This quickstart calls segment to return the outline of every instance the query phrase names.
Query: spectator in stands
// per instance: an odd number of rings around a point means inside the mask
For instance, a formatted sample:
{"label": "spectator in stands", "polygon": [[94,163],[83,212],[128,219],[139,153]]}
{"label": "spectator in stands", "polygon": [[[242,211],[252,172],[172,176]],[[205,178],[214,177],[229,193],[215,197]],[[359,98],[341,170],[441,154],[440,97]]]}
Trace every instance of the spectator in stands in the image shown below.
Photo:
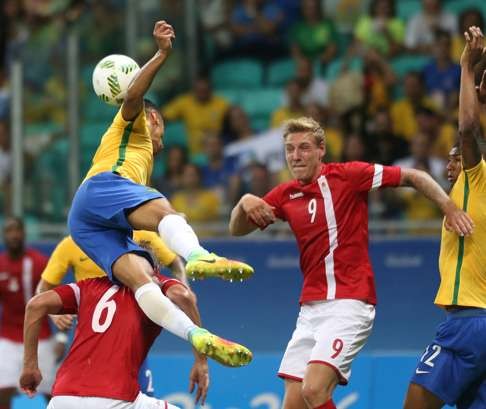
{"label": "spectator in stands", "polygon": [[302,102],[303,91],[298,80],[294,79],[289,81],[286,87],[286,93],[287,105],[285,105],[273,112],[271,122],[271,127],[274,128],[281,126],[283,122],[289,119],[297,118],[304,115],[305,108]]}
{"label": "spectator in stands", "polygon": [[250,121],[247,114],[241,107],[237,105],[233,105],[227,111],[224,119],[223,126],[221,133],[222,138],[225,144],[245,139],[250,138],[255,135],[256,131],[252,129]]}
{"label": "spectator in stands", "polygon": [[274,185],[271,175],[266,165],[258,162],[250,163],[243,173],[241,181],[240,193],[236,199],[237,200],[245,194],[248,193],[261,196],[262,195],[264,196]]}
{"label": "spectator in stands", "polygon": [[[194,164],[187,164],[184,169],[182,184],[182,189],[176,192],[171,198],[171,202],[175,210],[184,214],[190,223],[208,222],[217,220],[220,214],[221,201],[217,193],[212,190],[204,188],[202,185],[201,172],[200,168]],[[195,228],[199,236],[205,233],[199,229]]]}
{"label": "spectator in stands", "polygon": [[232,5],[232,1],[222,0],[198,0],[198,8],[200,21],[205,34],[210,40],[207,48],[214,48],[215,59],[223,55],[232,45],[233,40],[230,28],[230,14]]}
{"label": "spectator in stands", "polygon": [[166,169],[162,178],[156,181],[155,184],[158,190],[163,192],[167,197],[171,197],[174,192],[182,188],[182,178],[184,169],[188,161],[188,156],[186,148],[178,145],[174,145],[167,148],[166,153]]}
{"label": "spectator in stands", "polygon": [[205,139],[205,151],[207,162],[201,168],[202,182],[203,186],[217,191],[220,195],[221,200],[227,199],[226,194],[228,191],[234,189],[237,177],[236,172],[236,162],[231,158],[224,156],[224,148],[222,139],[219,136],[210,134]]}
{"label": "spectator in stands", "polygon": [[440,113],[433,109],[422,107],[417,110],[417,121],[418,129],[417,133],[423,134],[427,136],[431,144],[431,150],[434,155],[444,159],[447,158],[450,147],[453,146],[456,138],[456,129],[449,123],[445,122]]}
{"label": "spectator in stands", "polygon": [[290,39],[292,56],[297,60],[304,58],[309,58],[312,62],[317,61],[326,66],[335,56],[337,51],[337,33],[333,21],[325,17],[323,14],[320,0],[302,0],[301,5],[301,9],[302,19],[294,24],[290,31]]}
{"label": "spectator in stands", "polygon": [[452,111],[457,105],[460,80],[460,66],[452,61],[452,35],[445,31],[439,31],[437,34],[437,40],[434,48],[435,56],[433,60],[425,66],[423,72],[426,89],[433,99],[436,104],[443,110],[448,111]]}
{"label": "spectator in stands", "polygon": [[369,49],[365,54],[363,71],[364,77],[365,111],[369,114],[373,114],[379,109],[384,106],[388,106],[390,102],[390,95],[392,86],[396,83],[396,77],[390,65],[384,57],[375,50]]}
{"label": "spectator in stands", "polygon": [[457,22],[456,17],[452,14],[442,10],[441,0],[422,0],[422,10],[413,16],[409,21],[406,32],[405,45],[409,51],[427,54],[434,51],[436,40],[436,32],[440,30],[448,32],[451,36],[457,32]]}
{"label": "spectator in stands", "polygon": [[[413,168],[425,171],[431,175],[436,181],[444,187],[448,186],[445,177],[445,168],[446,164],[444,160],[433,155],[433,144],[428,135],[421,133],[417,133],[411,141],[411,155],[395,162],[393,165],[408,168]],[[436,207],[430,206],[430,202],[422,195],[416,194],[415,190],[407,188],[400,191],[398,196],[403,200],[403,205],[407,220],[435,220],[441,217],[440,212]]]}
{"label": "spectator in stands", "polygon": [[425,107],[434,108],[433,100],[427,96],[425,90],[425,85],[421,73],[413,71],[406,74],[403,81],[404,93],[404,97],[394,102],[391,107],[391,114],[394,133],[398,136],[403,138],[409,141],[417,132],[417,127],[416,112],[421,107]]}
{"label": "spectator in stands", "polygon": [[354,34],[357,41],[365,47],[375,49],[381,54],[388,57],[397,55],[402,50],[405,33],[405,27],[403,22],[395,16],[395,4],[393,0],[371,0],[369,15],[362,16],[357,23]]}
{"label": "spectator in stands", "polygon": [[336,114],[343,115],[359,107],[361,107],[364,101],[364,77],[362,72],[350,68],[349,61],[351,60],[346,59],[343,64],[341,70],[338,74],[337,78],[330,84],[329,101],[329,105]]}
{"label": "spectator in stands", "polygon": [[0,208],[5,215],[10,208],[10,178],[12,162],[11,160],[10,145],[10,139],[9,128],[7,120],[0,120],[0,186],[2,198],[2,202]]}
{"label": "spectator in stands", "polygon": [[459,17],[458,31],[453,34],[452,45],[452,57],[454,62],[459,63],[461,54],[464,49],[465,43],[464,32],[466,32],[469,28],[474,26],[478,27],[484,32],[484,18],[480,10],[476,8],[469,8],[469,9],[462,11]]}
{"label": "spectator in stands", "polygon": [[194,83],[192,92],[184,94],[176,98],[162,109],[163,116],[167,121],[182,120],[185,125],[188,137],[189,150],[191,155],[199,154],[203,152],[203,138],[208,133],[219,133],[222,129],[224,117],[230,104],[223,98],[213,94],[212,87],[209,78],[205,76],[199,76]]}
{"label": "spectator in stands", "polygon": [[297,61],[297,67],[296,78],[302,89],[302,103],[305,105],[316,103],[323,107],[328,105],[328,86],[326,81],[314,75],[314,67],[312,61],[307,58],[299,58]]}
{"label": "spectator in stands", "polygon": [[231,29],[235,40],[234,47],[234,53],[239,56],[247,56],[267,60],[281,57],[285,52],[285,48],[281,28],[284,18],[283,12],[274,2],[266,0],[242,0],[235,8],[231,16],[230,23]]}
{"label": "spectator in stands", "polygon": [[341,162],[358,161],[367,161],[367,154],[366,147],[364,143],[362,135],[354,133],[345,137],[343,151]]}
{"label": "spectator in stands", "polygon": [[384,165],[391,165],[398,159],[407,155],[408,151],[408,143],[401,138],[397,137],[393,132],[391,119],[389,110],[386,108],[382,108],[376,112],[368,125],[367,136],[365,140],[365,143],[370,156],[370,161],[376,163],[380,163]]}

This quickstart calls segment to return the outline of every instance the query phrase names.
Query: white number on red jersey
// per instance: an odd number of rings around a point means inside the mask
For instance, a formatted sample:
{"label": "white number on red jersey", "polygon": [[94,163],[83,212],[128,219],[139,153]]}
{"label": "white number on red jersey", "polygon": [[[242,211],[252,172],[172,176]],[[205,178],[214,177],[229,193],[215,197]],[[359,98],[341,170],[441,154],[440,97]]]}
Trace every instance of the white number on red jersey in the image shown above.
{"label": "white number on red jersey", "polygon": [[[119,289],[118,285],[114,285],[105,292],[97,304],[94,310],[92,320],[92,328],[94,332],[101,333],[105,332],[110,326],[112,322],[114,315],[116,311],[116,304],[114,300],[109,300]],[[107,309],[106,315],[105,319],[103,323],[100,322],[102,314],[105,309]]]}
{"label": "white number on red jersey", "polygon": [[310,222],[313,223],[314,223],[316,215],[317,209],[317,200],[314,198],[310,200],[308,204],[308,211],[311,216],[311,218]]}

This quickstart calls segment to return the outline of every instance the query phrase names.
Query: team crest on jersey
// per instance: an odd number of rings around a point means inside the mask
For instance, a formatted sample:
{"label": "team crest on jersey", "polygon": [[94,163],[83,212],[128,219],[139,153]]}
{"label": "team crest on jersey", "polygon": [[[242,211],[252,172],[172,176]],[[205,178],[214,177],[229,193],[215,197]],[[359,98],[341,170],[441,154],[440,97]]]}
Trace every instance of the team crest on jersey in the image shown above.
{"label": "team crest on jersey", "polygon": [[290,200],[302,197],[304,196],[303,192],[299,192],[291,194],[290,195]]}

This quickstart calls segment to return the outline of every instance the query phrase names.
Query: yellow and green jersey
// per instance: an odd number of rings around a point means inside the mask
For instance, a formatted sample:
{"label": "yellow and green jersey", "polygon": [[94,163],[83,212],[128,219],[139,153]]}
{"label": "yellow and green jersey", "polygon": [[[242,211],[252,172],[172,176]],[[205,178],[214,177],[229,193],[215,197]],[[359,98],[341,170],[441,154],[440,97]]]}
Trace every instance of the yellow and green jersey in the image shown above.
{"label": "yellow and green jersey", "polygon": [[[88,257],[76,244],[70,236],[66,236],[57,246],[51,256],[47,265],[42,274],[41,278],[52,285],[59,285],[70,268],[72,268],[76,282],[84,279],[100,277],[106,276],[105,272]],[[157,234],[153,232],[143,231],[133,231],[133,238],[137,243],[151,250],[162,265],[168,266],[176,259],[176,254],[169,250]]]}
{"label": "yellow and green jersey", "polygon": [[148,184],[151,175],[153,164],[153,147],[149,130],[147,124],[145,113],[143,109],[134,121],[127,121],[123,119],[120,108],[112,123],[102,138],[99,146],[92,160],[92,165],[85,178],[85,180],[103,172],[116,172],[122,176],[136,183],[144,185]]}
{"label": "yellow and green jersey", "polygon": [[439,261],[441,281],[435,301],[436,304],[444,306],[466,306],[486,308],[486,168],[486,164],[483,160],[473,168],[461,172],[451,191],[450,196],[454,203],[468,213],[474,222],[474,229],[473,234],[467,237],[460,237],[456,233],[447,231],[443,225]]}

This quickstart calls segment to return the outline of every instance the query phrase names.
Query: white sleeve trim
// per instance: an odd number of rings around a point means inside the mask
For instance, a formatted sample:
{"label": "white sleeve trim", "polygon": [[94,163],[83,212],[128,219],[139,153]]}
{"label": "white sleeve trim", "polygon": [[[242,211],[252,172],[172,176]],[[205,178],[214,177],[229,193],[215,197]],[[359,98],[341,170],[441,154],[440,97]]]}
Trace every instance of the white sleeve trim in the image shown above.
{"label": "white sleeve trim", "polygon": [[76,302],[79,309],[80,303],[80,289],[78,285],[74,283],[69,283],[71,284],[68,284],[72,289],[74,293],[76,300]]}
{"label": "white sleeve trim", "polygon": [[374,172],[371,189],[369,190],[375,190],[379,188],[382,184],[383,176],[383,166],[379,164],[375,164],[374,167]]}

